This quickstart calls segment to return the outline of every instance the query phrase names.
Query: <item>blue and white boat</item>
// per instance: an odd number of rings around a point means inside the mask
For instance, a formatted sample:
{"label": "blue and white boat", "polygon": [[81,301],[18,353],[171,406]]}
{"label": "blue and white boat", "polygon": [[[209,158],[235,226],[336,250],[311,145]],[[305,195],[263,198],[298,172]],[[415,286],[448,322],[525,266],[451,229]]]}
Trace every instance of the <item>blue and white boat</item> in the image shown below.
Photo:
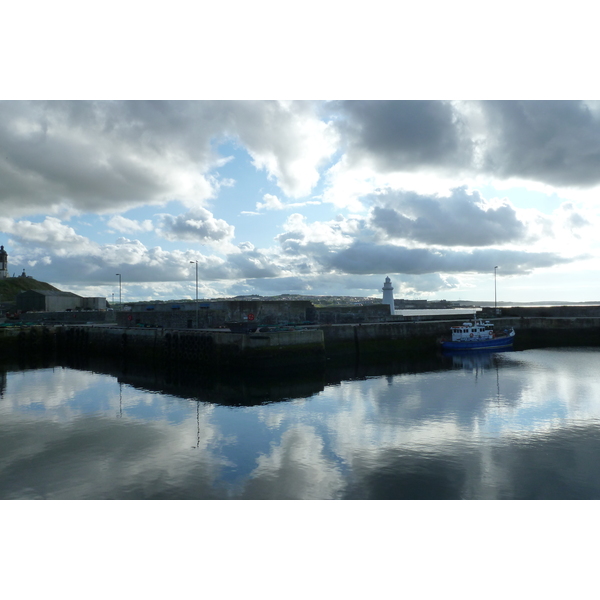
{"label": "blue and white boat", "polygon": [[474,322],[466,322],[461,325],[451,327],[451,340],[445,339],[441,339],[441,346],[443,350],[493,350],[510,348],[512,347],[515,334],[514,328],[505,329],[500,332],[494,330],[494,325],[490,321],[486,321],[474,319]]}

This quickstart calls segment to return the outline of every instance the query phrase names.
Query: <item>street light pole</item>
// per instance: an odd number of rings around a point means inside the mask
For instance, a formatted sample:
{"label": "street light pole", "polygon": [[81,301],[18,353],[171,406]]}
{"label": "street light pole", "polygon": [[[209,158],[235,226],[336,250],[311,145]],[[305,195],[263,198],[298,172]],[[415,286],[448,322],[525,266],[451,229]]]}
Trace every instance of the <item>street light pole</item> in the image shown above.
{"label": "street light pole", "polygon": [[495,297],[495,305],[494,303],[495,308],[495,312],[497,315],[497,296],[496,289],[497,291],[496,284],[496,275],[498,266],[495,266],[494,269],[494,279]]}
{"label": "street light pole", "polygon": [[116,274],[119,278],[119,298],[120,308],[122,308],[122,278],[121,274]]}
{"label": "street light pole", "polygon": [[198,262],[197,260],[195,261],[190,261],[191,264],[195,263],[196,267],[196,326],[197,330],[199,327],[198,296]]}

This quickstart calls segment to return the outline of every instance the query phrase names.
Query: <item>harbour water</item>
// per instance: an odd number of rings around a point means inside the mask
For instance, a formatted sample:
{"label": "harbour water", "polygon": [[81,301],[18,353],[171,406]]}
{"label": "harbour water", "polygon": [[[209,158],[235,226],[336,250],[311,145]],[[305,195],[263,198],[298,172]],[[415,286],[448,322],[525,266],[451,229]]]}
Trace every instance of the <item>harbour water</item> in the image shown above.
{"label": "harbour water", "polygon": [[2,372],[0,404],[0,499],[600,499],[600,398],[600,348],[571,348],[435,357],[428,361],[369,371],[354,367],[339,378],[335,373],[305,374],[290,380],[251,381],[153,385],[131,374],[112,374],[60,366]]}

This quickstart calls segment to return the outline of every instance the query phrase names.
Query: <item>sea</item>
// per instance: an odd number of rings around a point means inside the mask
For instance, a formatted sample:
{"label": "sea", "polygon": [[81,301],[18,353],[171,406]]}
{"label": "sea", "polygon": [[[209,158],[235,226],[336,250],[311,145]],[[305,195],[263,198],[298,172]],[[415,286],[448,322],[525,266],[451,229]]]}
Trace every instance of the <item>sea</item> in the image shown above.
{"label": "sea", "polygon": [[434,356],[379,365],[350,364],[301,373],[204,380],[170,375],[59,365],[5,367],[0,373],[0,499],[124,500],[177,499],[202,500],[486,500],[600,499],[600,348],[582,347]]}

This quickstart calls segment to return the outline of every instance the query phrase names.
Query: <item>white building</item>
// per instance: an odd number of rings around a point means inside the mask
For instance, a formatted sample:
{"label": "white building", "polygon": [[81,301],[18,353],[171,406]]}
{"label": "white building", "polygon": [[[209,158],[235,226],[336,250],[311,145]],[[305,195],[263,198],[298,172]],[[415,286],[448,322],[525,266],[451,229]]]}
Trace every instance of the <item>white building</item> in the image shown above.
{"label": "white building", "polygon": [[390,278],[386,277],[383,288],[382,287],[383,294],[383,298],[382,303],[390,305],[390,314],[393,315],[395,314],[395,310],[393,294],[393,287]]}

